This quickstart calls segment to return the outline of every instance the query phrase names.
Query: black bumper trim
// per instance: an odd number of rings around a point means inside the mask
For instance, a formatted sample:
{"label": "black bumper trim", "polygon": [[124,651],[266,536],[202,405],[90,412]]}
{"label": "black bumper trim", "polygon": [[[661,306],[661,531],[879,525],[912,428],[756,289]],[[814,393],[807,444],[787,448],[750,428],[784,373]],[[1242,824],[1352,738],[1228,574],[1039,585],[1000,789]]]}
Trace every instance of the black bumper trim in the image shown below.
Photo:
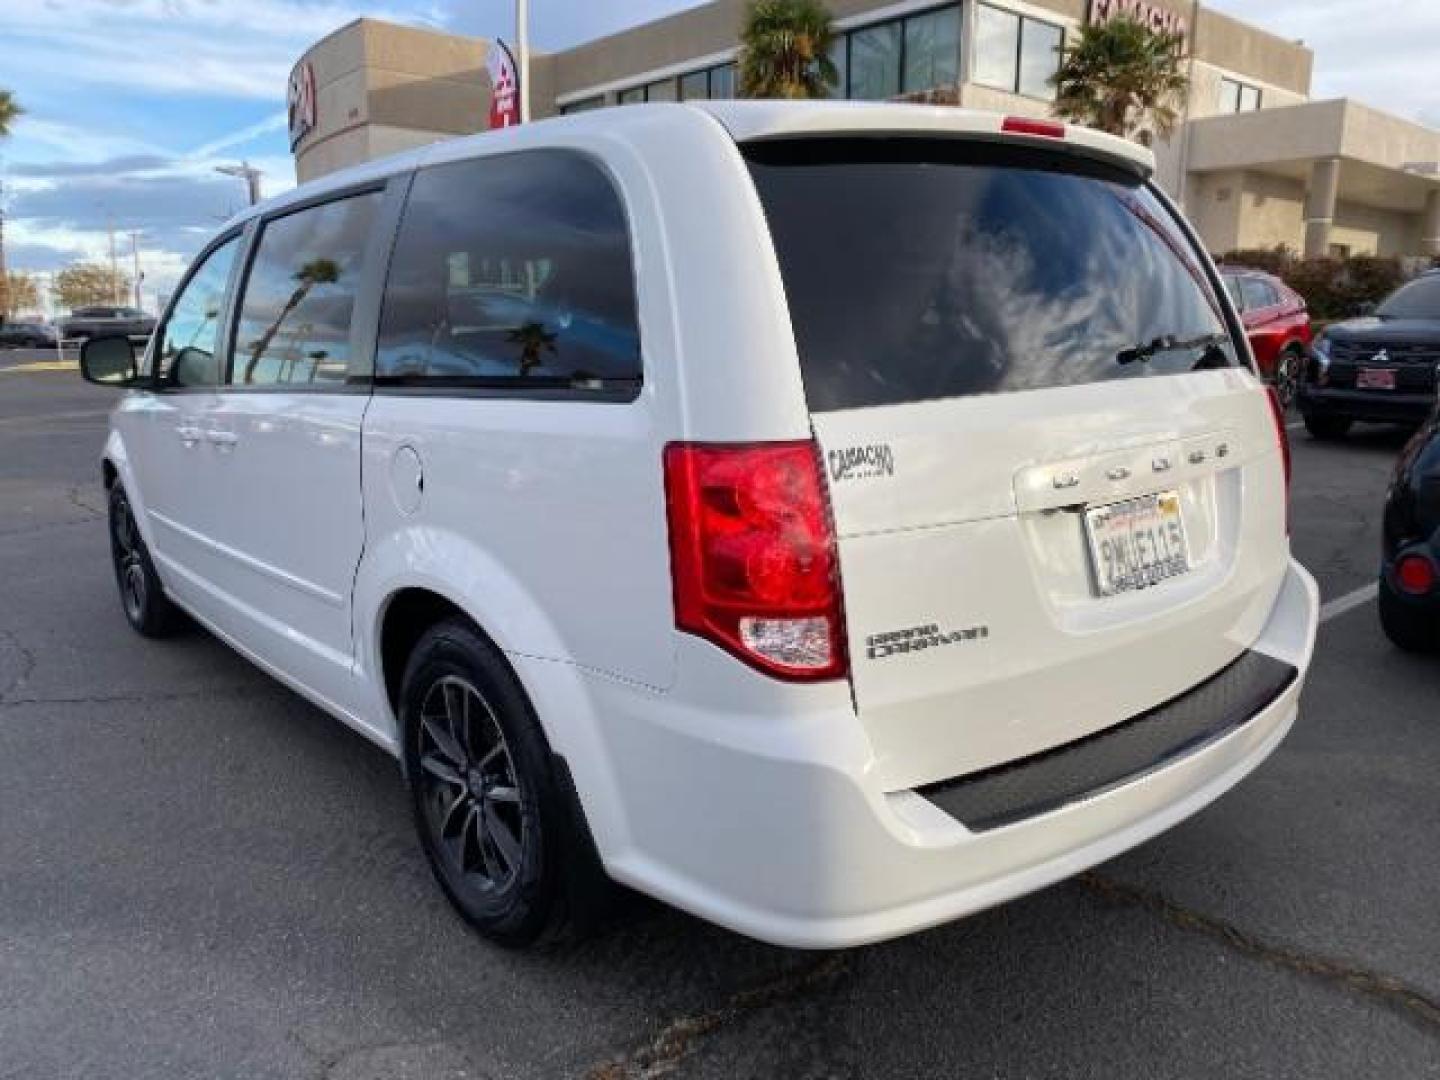
{"label": "black bumper trim", "polygon": [[1298,676],[1294,666],[1249,650],[1217,674],[1170,701],[1102,731],[1061,746],[975,774],[922,787],[917,792],[972,831],[983,832],[1046,813],[1140,778],[1239,729],[1280,696]]}
{"label": "black bumper trim", "polygon": [[1302,413],[1360,421],[1401,423],[1424,420],[1436,405],[1436,395],[1347,389],[1318,388],[1303,384],[1297,395],[1297,405]]}

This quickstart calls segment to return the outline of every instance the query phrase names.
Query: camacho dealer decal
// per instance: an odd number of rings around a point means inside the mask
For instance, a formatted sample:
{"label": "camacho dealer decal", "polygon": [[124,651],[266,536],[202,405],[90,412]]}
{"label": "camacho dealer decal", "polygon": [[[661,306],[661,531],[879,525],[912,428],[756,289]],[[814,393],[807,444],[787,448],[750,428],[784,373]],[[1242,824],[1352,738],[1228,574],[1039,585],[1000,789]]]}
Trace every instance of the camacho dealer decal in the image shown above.
{"label": "camacho dealer decal", "polygon": [[894,472],[894,457],[892,447],[885,442],[834,449],[827,453],[827,462],[832,480],[838,482],[892,476]]}

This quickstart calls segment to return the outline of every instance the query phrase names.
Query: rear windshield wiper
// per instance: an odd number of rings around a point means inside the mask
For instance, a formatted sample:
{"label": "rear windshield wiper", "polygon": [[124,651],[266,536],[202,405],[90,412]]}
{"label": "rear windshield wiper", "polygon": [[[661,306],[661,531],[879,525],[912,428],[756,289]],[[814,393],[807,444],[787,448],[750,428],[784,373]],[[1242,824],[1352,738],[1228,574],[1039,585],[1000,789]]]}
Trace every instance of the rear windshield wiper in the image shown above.
{"label": "rear windshield wiper", "polygon": [[1115,357],[1116,363],[1125,366],[1138,362],[1148,362],[1158,353],[1201,349],[1205,351],[1196,367],[1201,369],[1229,365],[1229,360],[1216,347],[1230,342],[1229,336],[1223,332],[1212,332],[1187,340],[1178,339],[1172,335],[1159,336],[1147,343],[1142,343],[1120,350]]}

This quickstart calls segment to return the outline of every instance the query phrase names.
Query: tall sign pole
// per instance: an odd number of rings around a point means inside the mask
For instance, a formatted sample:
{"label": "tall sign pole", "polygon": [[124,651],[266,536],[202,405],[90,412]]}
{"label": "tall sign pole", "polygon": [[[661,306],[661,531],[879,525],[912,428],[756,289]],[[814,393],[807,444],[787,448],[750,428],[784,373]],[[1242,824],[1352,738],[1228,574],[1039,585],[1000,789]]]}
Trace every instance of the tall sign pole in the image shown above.
{"label": "tall sign pole", "polygon": [[521,123],[530,122],[529,38],[528,27],[528,0],[516,0],[517,41],[518,53],[519,110]]}

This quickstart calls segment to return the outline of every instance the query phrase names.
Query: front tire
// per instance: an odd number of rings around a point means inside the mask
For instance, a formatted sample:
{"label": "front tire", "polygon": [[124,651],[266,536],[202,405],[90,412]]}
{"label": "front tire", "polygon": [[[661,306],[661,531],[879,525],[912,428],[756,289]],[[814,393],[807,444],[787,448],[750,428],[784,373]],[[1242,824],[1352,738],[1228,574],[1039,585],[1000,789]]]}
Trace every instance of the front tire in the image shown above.
{"label": "front tire", "polygon": [[183,614],[166,596],[140,531],[123,485],[117,481],[110,488],[108,504],[109,531],[113,566],[126,619],[137,632],[148,637],[165,637],[175,632],[184,622]]}
{"label": "front tire", "polygon": [[1283,413],[1287,413],[1295,399],[1301,370],[1303,363],[1303,354],[1292,348],[1283,351],[1277,356],[1272,379],[1272,384]]}
{"label": "front tire", "polygon": [[467,621],[453,618],[428,629],[413,650],[400,690],[400,716],[414,821],[432,871],[453,907],[478,932],[501,945],[519,948],[570,929],[599,906],[598,885],[604,878],[578,811],[527,698],[500,652]]}
{"label": "front tire", "polygon": [[1349,431],[1353,422],[1347,418],[1311,413],[1306,413],[1303,418],[1306,429],[1313,438],[1323,441],[1336,441],[1344,438]]}
{"label": "front tire", "polygon": [[1400,650],[1415,653],[1432,653],[1440,649],[1440,614],[1431,607],[1408,602],[1396,593],[1387,581],[1382,578],[1379,586],[1378,603],[1381,626],[1387,638]]}

